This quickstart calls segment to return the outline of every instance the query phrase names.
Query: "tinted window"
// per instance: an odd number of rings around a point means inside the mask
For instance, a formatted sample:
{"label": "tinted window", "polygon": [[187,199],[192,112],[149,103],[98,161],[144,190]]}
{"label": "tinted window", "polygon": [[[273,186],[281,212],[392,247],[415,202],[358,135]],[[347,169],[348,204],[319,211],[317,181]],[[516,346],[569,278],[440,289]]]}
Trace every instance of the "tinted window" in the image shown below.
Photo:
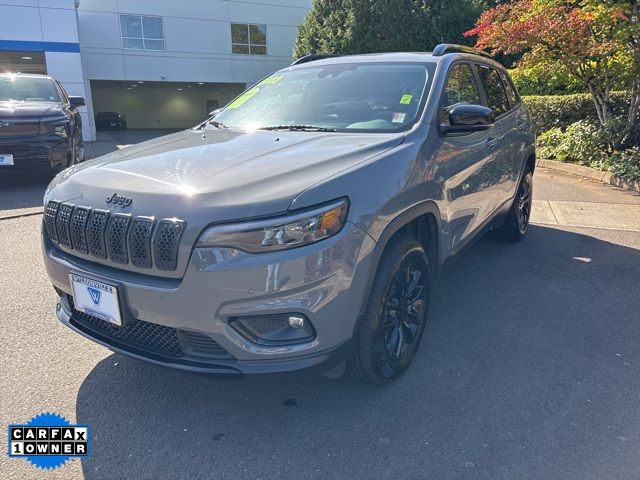
{"label": "tinted window", "polygon": [[450,70],[443,96],[443,106],[446,108],[460,103],[471,104],[480,104],[481,102],[476,82],[471,68],[469,64],[456,64]]}
{"label": "tinted window", "polygon": [[231,23],[232,49],[232,53],[237,54],[266,55],[267,53],[266,48],[267,38],[266,25],[242,24]]}
{"label": "tinted window", "polygon": [[364,63],[360,64],[335,64],[284,70],[276,73],[245,92],[229,104],[216,116],[216,120],[231,127],[250,130],[285,125],[302,125],[332,128],[339,130],[364,130],[397,131],[414,122],[419,113],[422,98],[428,79],[428,72],[426,66],[415,64],[385,64]]}
{"label": "tinted window", "polygon": [[513,86],[509,79],[504,73],[500,72],[501,77],[503,81],[503,84],[507,94],[510,104],[512,107],[518,103],[517,95]]}
{"label": "tinted window", "polygon": [[484,66],[478,66],[478,72],[486,94],[488,106],[492,109],[496,116],[506,113],[509,109],[509,104],[502,82],[498,73],[495,69]]}
{"label": "tinted window", "polygon": [[123,48],[157,50],[164,50],[165,46],[162,18],[133,15],[120,15]]}

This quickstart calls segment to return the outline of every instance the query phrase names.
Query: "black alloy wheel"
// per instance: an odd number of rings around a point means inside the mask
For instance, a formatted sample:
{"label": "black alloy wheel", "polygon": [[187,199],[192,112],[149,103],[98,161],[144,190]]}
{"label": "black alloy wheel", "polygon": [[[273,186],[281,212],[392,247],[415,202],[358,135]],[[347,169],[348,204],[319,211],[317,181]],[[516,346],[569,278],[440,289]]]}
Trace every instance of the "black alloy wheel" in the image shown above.
{"label": "black alloy wheel", "polygon": [[354,334],[352,352],[347,364],[348,371],[354,376],[367,382],[380,384],[389,382],[398,377],[407,369],[418,349],[426,324],[429,302],[431,279],[427,255],[422,244],[409,235],[396,234],[389,242],[381,256],[363,315]]}

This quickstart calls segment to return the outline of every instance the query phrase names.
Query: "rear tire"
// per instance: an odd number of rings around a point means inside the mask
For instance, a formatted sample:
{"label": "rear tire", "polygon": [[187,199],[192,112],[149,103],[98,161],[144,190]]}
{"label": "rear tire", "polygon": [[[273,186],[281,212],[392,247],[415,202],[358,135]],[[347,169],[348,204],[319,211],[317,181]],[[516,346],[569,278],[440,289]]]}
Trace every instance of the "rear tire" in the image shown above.
{"label": "rear tire", "polygon": [[352,352],[347,364],[348,372],[357,378],[372,383],[381,384],[390,382],[401,375],[407,369],[417,350],[424,332],[429,304],[430,288],[430,280],[428,258],[421,244],[415,238],[405,235],[398,235],[393,237],[383,253],[379,263],[363,317],[354,335]]}
{"label": "rear tire", "polygon": [[500,240],[510,242],[517,242],[523,239],[527,232],[530,218],[532,204],[533,184],[532,172],[527,167],[522,178],[510,209],[502,224],[493,229],[492,233],[494,237]]}

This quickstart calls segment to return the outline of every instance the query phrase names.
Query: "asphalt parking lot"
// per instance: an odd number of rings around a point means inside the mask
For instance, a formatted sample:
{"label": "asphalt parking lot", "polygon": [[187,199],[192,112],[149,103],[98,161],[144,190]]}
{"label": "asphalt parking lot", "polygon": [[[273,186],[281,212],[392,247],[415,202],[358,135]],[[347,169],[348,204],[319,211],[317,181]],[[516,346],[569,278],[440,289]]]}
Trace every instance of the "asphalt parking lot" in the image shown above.
{"label": "asphalt parking lot", "polygon": [[73,460],[59,470],[43,473],[24,461],[6,458],[6,443],[1,441],[0,478],[131,479],[215,478],[220,479],[380,478],[405,479],[639,479],[640,469],[640,195],[540,169],[535,174],[534,223],[526,240],[514,246],[483,238],[444,270],[433,293],[429,322],[421,348],[409,372],[393,385],[374,387],[351,380],[262,378],[232,382],[179,373],[127,359],[74,334],[54,318],[55,296],[43,270],[39,246],[40,206],[46,180],[0,180],[0,424],[25,422],[38,412],[53,411],[92,427],[93,457],[85,462]]}

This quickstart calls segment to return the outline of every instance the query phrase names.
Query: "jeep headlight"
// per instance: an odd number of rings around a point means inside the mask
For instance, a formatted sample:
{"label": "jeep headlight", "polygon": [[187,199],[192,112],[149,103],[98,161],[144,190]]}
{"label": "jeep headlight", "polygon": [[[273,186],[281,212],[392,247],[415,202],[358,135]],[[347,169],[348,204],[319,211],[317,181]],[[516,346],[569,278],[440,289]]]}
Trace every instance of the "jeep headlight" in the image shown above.
{"label": "jeep headlight", "polygon": [[313,243],[330,237],[340,232],[346,222],[349,203],[346,198],[299,212],[293,212],[291,215],[209,226],[200,236],[195,247],[229,247],[251,253],[261,253],[289,249]]}

